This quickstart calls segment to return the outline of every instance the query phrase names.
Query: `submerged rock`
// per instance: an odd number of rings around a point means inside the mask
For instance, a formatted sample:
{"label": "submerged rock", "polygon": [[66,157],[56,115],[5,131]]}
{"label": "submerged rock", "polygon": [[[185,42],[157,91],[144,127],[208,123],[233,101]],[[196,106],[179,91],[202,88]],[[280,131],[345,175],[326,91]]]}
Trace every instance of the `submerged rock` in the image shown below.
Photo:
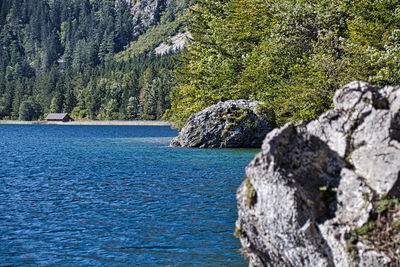
{"label": "submerged rock", "polygon": [[260,103],[248,100],[228,100],[230,101],[220,102],[205,109],[195,114],[191,115],[185,127],[180,131],[179,136],[171,141],[171,146],[194,147],[198,147],[203,148],[208,147],[212,148],[225,147],[231,148],[236,147],[261,147],[262,142],[266,134],[275,127],[274,115],[266,109],[261,107]]}
{"label": "submerged rock", "polygon": [[[362,82],[353,82],[336,92],[334,99],[335,108],[304,127],[296,127],[290,124],[270,132],[265,139],[261,151],[246,168],[247,179],[237,190],[238,211],[239,217],[236,223],[236,235],[240,237],[244,255],[248,257],[251,266],[395,266],[400,263],[400,225],[398,213],[400,208],[397,201],[400,196],[400,87],[386,87],[381,89]],[[380,248],[379,242],[387,244],[384,249]],[[387,205],[387,210],[383,209],[381,205]],[[377,233],[375,227],[383,233]]]}

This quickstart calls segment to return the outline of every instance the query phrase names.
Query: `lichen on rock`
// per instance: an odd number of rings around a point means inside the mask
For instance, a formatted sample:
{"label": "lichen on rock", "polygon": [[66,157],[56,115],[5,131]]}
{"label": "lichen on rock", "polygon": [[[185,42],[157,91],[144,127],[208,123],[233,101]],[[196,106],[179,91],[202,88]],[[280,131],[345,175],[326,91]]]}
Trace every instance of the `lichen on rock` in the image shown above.
{"label": "lichen on rock", "polygon": [[184,128],[180,131],[179,136],[171,141],[171,146],[194,147],[198,147],[203,148],[208,147],[212,148],[221,147],[226,147],[230,148],[237,147],[261,147],[262,142],[266,134],[275,127],[274,117],[272,113],[259,107],[260,103],[248,100],[230,100],[228,101],[222,101],[203,110],[191,116]]}
{"label": "lichen on rock", "polygon": [[[250,266],[399,266],[400,262],[400,252],[398,244],[386,242],[389,236],[378,231],[387,231],[398,239],[399,213],[397,204],[400,196],[400,87],[388,87],[380,88],[361,82],[352,82],[336,92],[334,99],[334,109],[324,114],[318,119],[305,126],[286,125],[269,133],[263,143],[262,150],[246,168],[247,177],[257,197],[257,201],[250,207],[247,202],[247,186],[245,181],[237,190],[238,211],[239,217],[236,223],[236,228],[241,230],[240,239],[245,255],[249,258]],[[390,203],[383,213],[378,208],[383,203]]]}

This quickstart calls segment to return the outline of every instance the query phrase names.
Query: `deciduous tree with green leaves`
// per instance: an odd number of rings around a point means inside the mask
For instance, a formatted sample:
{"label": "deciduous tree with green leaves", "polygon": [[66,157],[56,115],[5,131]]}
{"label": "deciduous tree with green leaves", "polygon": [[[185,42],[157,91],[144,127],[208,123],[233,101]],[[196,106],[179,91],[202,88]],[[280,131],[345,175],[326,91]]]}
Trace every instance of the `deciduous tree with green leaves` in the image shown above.
{"label": "deciduous tree with green leaves", "polygon": [[198,0],[193,8],[189,29],[192,35],[187,51],[180,58],[182,66],[176,71],[178,84],[172,92],[172,107],[165,115],[177,124],[178,128],[182,127],[190,115],[220,100],[244,98],[259,100],[275,111],[278,124],[283,124],[288,121],[308,121],[317,117],[323,112],[330,108],[333,94],[338,88],[355,79],[382,84],[400,84],[400,61],[398,56],[400,41],[400,2],[391,0],[374,1],[370,0],[332,0],[280,0],[276,1],[240,0]]}

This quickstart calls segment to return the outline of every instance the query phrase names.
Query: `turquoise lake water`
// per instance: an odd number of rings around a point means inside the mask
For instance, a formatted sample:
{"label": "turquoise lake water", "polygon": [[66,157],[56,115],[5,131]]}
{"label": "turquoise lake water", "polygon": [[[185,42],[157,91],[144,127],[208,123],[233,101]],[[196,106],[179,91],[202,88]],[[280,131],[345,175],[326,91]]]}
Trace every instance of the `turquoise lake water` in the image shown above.
{"label": "turquoise lake water", "polygon": [[0,265],[19,266],[23,265],[80,266],[244,266],[248,264],[239,253],[240,243],[233,235],[237,215],[235,195],[237,188],[244,179],[245,167],[258,151],[239,149],[192,149],[168,147],[170,138],[177,135],[176,131],[164,126],[69,126],[47,125],[0,125]]}

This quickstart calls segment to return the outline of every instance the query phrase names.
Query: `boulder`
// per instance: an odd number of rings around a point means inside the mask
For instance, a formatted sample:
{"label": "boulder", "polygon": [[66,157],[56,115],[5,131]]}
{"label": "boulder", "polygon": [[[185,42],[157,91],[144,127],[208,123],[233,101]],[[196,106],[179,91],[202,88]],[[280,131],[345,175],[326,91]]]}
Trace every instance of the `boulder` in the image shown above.
{"label": "boulder", "polygon": [[380,88],[361,82],[352,82],[336,92],[334,99],[334,109],[322,115],[319,119],[302,126],[286,125],[279,129],[275,129],[266,136],[261,151],[246,168],[247,179],[237,190],[238,214],[235,233],[240,239],[244,255],[248,257],[250,266],[400,266],[400,218],[399,214],[400,180],[400,87],[389,87]]}
{"label": "boulder", "polygon": [[174,138],[171,142],[171,146],[210,148],[221,148],[225,147],[229,148],[240,147],[260,147],[267,133],[275,127],[275,123],[273,114],[261,106],[259,102],[247,100],[231,100],[227,101],[222,101],[190,116],[186,125],[180,132],[178,137]]}

